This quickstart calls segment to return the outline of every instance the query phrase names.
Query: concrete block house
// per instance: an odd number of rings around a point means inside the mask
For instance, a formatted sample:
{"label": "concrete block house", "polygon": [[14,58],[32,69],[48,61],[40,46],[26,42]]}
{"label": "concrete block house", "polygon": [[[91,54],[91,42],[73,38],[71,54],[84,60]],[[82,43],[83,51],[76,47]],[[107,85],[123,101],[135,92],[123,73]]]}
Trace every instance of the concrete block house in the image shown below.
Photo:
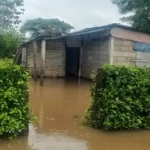
{"label": "concrete block house", "polygon": [[21,45],[17,53],[15,60],[16,63],[20,62],[23,66],[27,68],[30,74],[40,76],[42,72],[44,77],[64,77],[70,74],[85,78],[90,79],[90,75],[93,70],[100,68],[106,63],[114,65],[137,66],[143,66],[150,67],[150,34],[141,32],[131,27],[126,26],[118,24],[112,24],[107,26],[88,28],[81,31],[59,36],[40,36],[33,40],[28,42]]}

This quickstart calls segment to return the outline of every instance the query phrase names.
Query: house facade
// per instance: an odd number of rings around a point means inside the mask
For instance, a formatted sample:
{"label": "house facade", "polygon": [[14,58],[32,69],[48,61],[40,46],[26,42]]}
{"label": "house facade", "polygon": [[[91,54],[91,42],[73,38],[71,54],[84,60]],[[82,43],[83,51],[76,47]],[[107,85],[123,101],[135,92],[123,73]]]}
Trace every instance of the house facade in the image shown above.
{"label": "house facade", "polygon": [[125,26],[118,24],[112,24],[106,26],[100,27],[96,27],[65,35],[54,37],[39,37],[33,40],[23,44],[18,52],[16,60],[20,58],[22,65],[28,69],[30,74],[33,75],[41,76],[42,72],[45,77],[64,77],[70,74],[89,79],[92,72],[96,69],[101,68],[105,64],[119,65],[130,66],[143,66],[150,67],[150,34],[140,32],[130,27]]}

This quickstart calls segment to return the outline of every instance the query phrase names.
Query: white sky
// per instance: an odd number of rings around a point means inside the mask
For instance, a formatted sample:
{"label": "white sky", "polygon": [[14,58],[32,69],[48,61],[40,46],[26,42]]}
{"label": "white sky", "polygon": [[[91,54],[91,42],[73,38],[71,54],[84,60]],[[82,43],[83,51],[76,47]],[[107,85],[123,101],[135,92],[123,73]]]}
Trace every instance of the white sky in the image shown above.
{"label": "white sky", "polygon": [[119,21],[120,16],[117,7],[113,4],[112,4],[111,0],[24,0],[25,6],[24,4],[25,11],[24,15],[21,18],[23,22],[27,20],[28,19],[39,18],[37,17],[46,18],[58,18],[61,20],[63,20],[78,29],[95,26],[99,26],[108,24],[113,23],[118,23]]}

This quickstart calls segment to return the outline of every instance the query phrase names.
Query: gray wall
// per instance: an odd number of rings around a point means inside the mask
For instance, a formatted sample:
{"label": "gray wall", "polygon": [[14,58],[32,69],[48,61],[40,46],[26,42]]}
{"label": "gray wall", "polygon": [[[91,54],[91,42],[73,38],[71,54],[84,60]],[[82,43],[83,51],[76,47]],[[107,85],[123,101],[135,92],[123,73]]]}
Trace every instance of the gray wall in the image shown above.
{"label": "gray wall", "polygon": [[[82,65],[82,69],[81,74],[82,74],[81,76],[85,78],[90,79],[91,73],[98,68],[101,68],[105,63],[109,63],[109,37],[104,37],[106,38],[103,38],[84,43],[83,48]],[[81,44],[80,39],[79,37],[75,38],[73,37],[71,37],[67,39],[67,46],[70,47],[80,47],[81,49]]]}
{"label": "gray wall", "polygon": [[136,64],[136,62],[131,60],[135,60],[136,58],[136,52],[133,50],[133,46],[134,42],[129,40],[122,39],[116,38],[114,38],[114,44],[113,59],[113,65],[117,65],[118,66],[122,65],[127,66],[135,66]]}
{"label": "gray wall", "polygon": [[[109,63],[109,38],[100,38],[102,39],[95,40],[88,42],[84,43],[83,47],[83,51],[82,60],[83,58],[82,65],[82,69],[81,74],[82,72],[82,77],[89,79],[92,72],[98,68],[101,68],[105,63]],[[65,46],[64,42],[47,42],[46,49],[46,57],[45,68],[45,72],[44,72],[46,77],[64,77],[66,72],[66,53]],[[32,42],[29,46],[28,61],[28,68],[31,75],[33,75],[34,71],[34,57],[33,44]],[[81,44],[80,40],[73,37],[67,39],[67,46],[70,47],[76,47],[81,48]],[[36,61],[38,75],[40,75],[41,61],[41,43],[38,43],[37,58],[37,63]]]}
{"label": "gray wall", "polygon": [[[61,77],[65,76],[65,46],[63,42],[47,42],[46,47],[46,57],[45,68],[44,75],[47,77]],[[28,66],[29,72],[32,76],[34,72],[34,55],[33,44],[32,42],[29,46],[28,61]],[[40,75],[41,61],[41,43],[38,43],[37,58],[36,64],[37,66],[37,71],[38,75]]]}
{"label": "gray wall", "polygon": [[82,72],[82,77],[90,79],[90,76],[93,71],[97,69],[102,67],[104,63],[109,63],[109,38],[104,38],[106,39],[102,38],[104,39],[94,40],[84,44],[83,49],[83,55]]}
{"label": "gray wall", "polygon": [[45,75],[48,77],[64,77],[65,75],[65,46],[63,42],[48,42],[47,45],[46,57],[45,68]]}
{"label": "gray wall", "polygon": [[[113,65],[122,66],[122,65],[125,66],[138,66],[142,67],[144,66],[150,68],[150,52],[145,52],[135,51],[134,48],[134,43],[136,42],[129,40],[117,38],[114,38],[114,43],[113,60]],[[141,48],[142,50],[142,47]]]}

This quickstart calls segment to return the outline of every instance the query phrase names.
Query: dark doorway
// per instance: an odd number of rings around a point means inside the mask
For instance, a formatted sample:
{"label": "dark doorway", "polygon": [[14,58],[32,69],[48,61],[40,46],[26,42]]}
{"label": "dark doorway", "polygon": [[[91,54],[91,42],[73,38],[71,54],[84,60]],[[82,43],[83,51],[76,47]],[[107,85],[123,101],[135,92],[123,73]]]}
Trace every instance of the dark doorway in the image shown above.
{"label": "dark doorway", "polygon": [[66,50],[66,74],[69,75],[73,75],[77,76],[78,75],[79,67],[80,53],[80,48],[78,47],[67,47]]}

